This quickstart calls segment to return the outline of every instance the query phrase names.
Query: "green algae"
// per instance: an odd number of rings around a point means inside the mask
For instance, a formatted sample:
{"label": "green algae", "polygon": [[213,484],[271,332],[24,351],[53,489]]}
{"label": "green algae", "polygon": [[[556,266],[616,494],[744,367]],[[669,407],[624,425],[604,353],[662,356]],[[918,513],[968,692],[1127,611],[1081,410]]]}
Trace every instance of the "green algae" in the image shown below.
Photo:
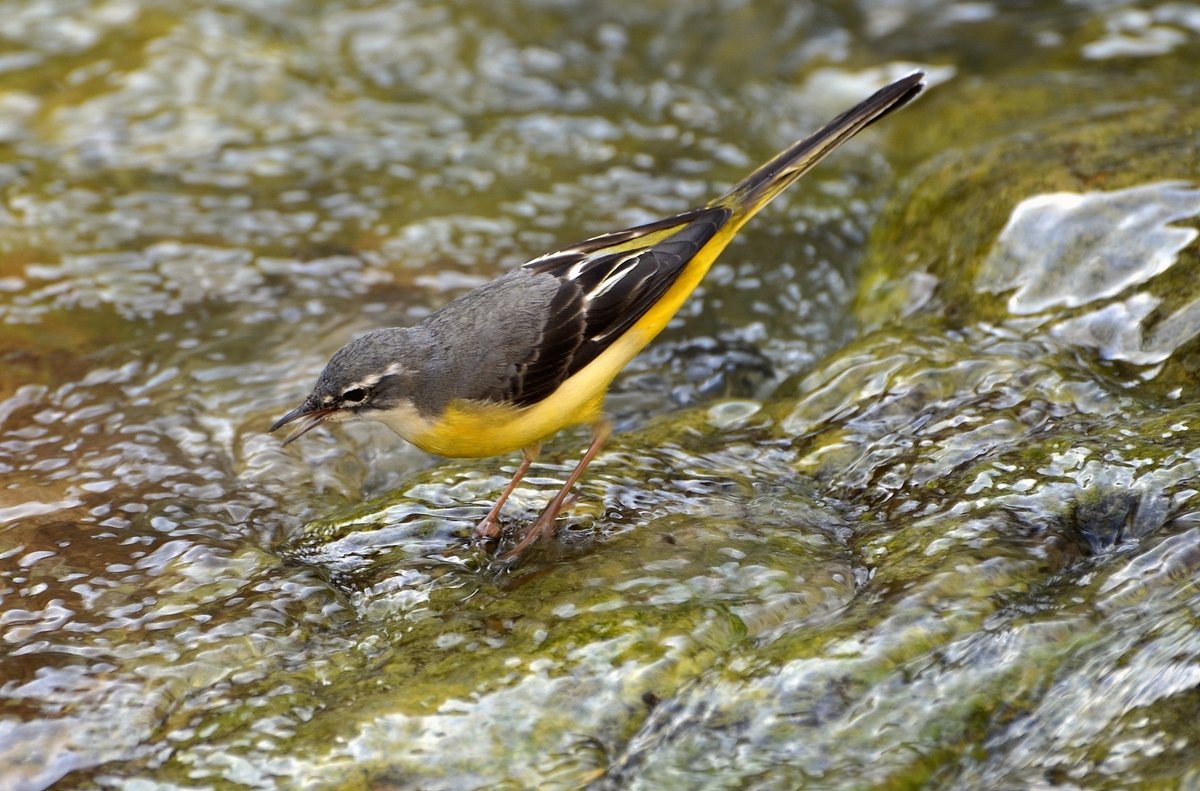
{"label": "green algae", "polygon": [[[1121,582],[1125,560],[1165,542],[1188,570],[1198,457],[1190,437],[1200,413],[1179,390],[1191,388],[1188,340],[1152,368],[1109,360],[1050,329],[1093,308],[1099,297],[1039,310],[1033,322],[1009,311],[1009,289],[981,289],[981,272],[1014,208],[1028,197],[1046,193],[1108,194],[1194,172],[1195,147],[1183,130],[1195,125],[1194,109],[1160,98],[1118,114],[1105,104],[1086,117],[1042,121],[1043,128],[950,151],[920,170],[883,212],[869,246],[856,310],[869,330],[803,376],[789,379],[726,430],[706,408],[664,418],[619,439],[584,495],[602,500],[613,553],[635,541],[634,563],[648,566],[665,546],[682,563],[719,568],[719,556],[705,556],[703,535],[718,535],[721,550],[741,548],[734,536],[757,535],[741,564],[779,560],[778,530],[811,525],[805,554],[826,543],[835,572],[756,601],[742,637],[720,643],[717,661],[676,663],[659,684],[635,689],[672,703],[644,713],[633,700],[623,727],[591,731],[624,746],[607,755],[594,785],[616,788],[703,785],[712,777],[819,787],[850,770],[863,786],[967,785],[1028,777],[1025,766],[991,758],[996,748],[1018,757],[1031,741],[1056,751],[1047,771],[1106,788],[1116,746],[1147,724],[1133,713],[1107,714],[1113,748],[1079,748],[1035,733],[1056,695],[1081,696],[1080,668],[1109,652],[1116,632],[1102,589],[1124,590],[1121,607],[1145,608],[1138,634],[1155,634],[1181,601],[1197,601],[1187,570]],[[421,483],[332,520],[312,524],[289,551],[404,522],[394,517],[427,486]],[[1111,294],[1123,298],[1144,283],[1174,312],[1196,297],[1186,274],[1196,258],[1188,236],[1166,266]],[[613,490],[655,482],[652,472],[672,467],[681,478],[720,481],[720,498],[641,492],[638,512],[626,510]],[[956,130],[968,117],[999,124],[995,97],[941,96],[946,128]],[[529,588],[556,601],[563,593],[547,572],[500,579],[506,601],[515,605]],[[1045,88],[995,87],[1016,106],[1050,108]],[[1096,243],[1087,229],[1064,228],[1059,263],[1087,257],[1070,251]],[[591,555],[552,559],[561,549],[537,555],[533,564],[553,562],[555,579],[578,579],[568,569]],[[1191,725],[1179,715],[1156,709],[1151,733],[1186,733]],[[580,528],[601,518],[593,507],[569,519],[562,542],[580,547]],[[1169,786],[1169,773],[1126,757],[1123,770]],[[1165,750],[1177,778],[1190,771],[1183,736]],[[426,473],[428,480],[471,480],[463,468],[445,464]],[[442,504],[441,525],[457,513],[460,541],[476,517]],[[622,567],[590,567],[610,590]],[[739,502],[734,531],[722,525],[733,502]],[[1079,296],[1070,278],[1058,290]],[[626,650],[648,662],[647,648]],[[615,636],[596,625],[598,641]],[[580,765],[575,783],[592,776]],[[906,758],[905,742],[922,746]],[[1177,671],[1159,670],[1165,685]]]}
{"label": "green algae", "polygon": [[[942,152],[914,175],[903,199],[891,202],[876,225],[861,274],[857,313],[866,326],[877,327],[910,314],[921,305],[942,312],[949,321],[999,321],[1008,315],[1000,301],[974,288],[978,272],[1014,208],[1027,197],[1046,193],[1115,190],[1159,181],[1192,179],[1200,167],[1200,154],[1187,130],[1200,125],[1200,115],[1186,80],[1173,82],[1168,75],[1174,70],[1195,68],[1187,61],[1167,66],[1167,76],[1156,72],[1071,85],[1077,101],[1062,107],[1060,86],[1027,79],[947,91],[939,98],[944,123],[925,125],[926,137],[912,143],[921,150]],[[1198,254],[1191,247],[1180,252],[1184,260],[1161,280],[1161,292],[1167,300],[1179,300],[1189,292],[1186,273]],[[1013,117],[1036,117],[1037,123],[996,135]],[[929,284],[913,273],[927,274],[937,280],[936,303],[930,305]],[[987,135],[987,145],[972,144],[981,135]],[[1149,79],[1168,90],[1148,89]]]}

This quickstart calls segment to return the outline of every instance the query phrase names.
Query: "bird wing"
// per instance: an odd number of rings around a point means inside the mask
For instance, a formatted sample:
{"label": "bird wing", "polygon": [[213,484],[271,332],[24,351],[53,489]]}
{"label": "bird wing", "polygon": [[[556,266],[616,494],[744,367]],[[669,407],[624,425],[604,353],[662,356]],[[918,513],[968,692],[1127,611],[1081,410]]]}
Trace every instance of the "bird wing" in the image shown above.
{"label": "bird wing", "polygon": [[595,237],[531,261],[522,268],[534,274],[554,276],[560,283],[550,303],[540,342],[534,345],[527,359],[518,364],[506,387],[505,400],[522,406],[536,403],[555,391],[562,383],[586,366],[637,323],[668,291],[696,254],[728,220],[732,211],[728,207],[715,206],[693,210],[671,218]]}

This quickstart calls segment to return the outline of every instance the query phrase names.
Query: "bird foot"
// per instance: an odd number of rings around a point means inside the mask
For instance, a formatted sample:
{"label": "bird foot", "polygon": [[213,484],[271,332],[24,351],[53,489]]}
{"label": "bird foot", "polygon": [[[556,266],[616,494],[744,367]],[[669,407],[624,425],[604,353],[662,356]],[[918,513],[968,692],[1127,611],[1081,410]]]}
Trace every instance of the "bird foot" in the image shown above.
{"label": "bird foot", "polygon": [[552,513],[545,511],[533,523],[526,527],[515,546],[507,552],[500,556],[500,561],[510,562],[520,558],[528,548],[542,537],[553,534],[555,526],[555,521],[558,514],[557,510]]}
{"label": "bird foot", "polygon": [[501,536],[502,532],[499,522],[491,513],[477,524],[473,532],[471,542],[472,546],[478,546],[489,543],[497,539]]}
{"label": "bird foot", "polygon": [[552,503],[546,507],[536,520],[525,529],[520,535],[517,543],[511,550],[500,556],[501,560],[507,562],[517,559],[534,543],[542,537],[552,535],[555,531],[557,517],[564,512],[568,511],[576,505],[580,496],[578,492],[574,492],[556,507]]}

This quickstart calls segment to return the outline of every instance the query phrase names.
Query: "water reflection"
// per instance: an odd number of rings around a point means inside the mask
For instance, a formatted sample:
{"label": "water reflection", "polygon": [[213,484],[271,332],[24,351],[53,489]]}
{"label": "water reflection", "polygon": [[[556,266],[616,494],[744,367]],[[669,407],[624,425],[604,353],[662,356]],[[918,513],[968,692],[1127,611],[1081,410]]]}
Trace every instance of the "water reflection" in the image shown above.
{"label": "water reflection", "polygon": [[[1179,75],[1195,75],[1194,18],[1183,5],[1050,4],[1034,10],[975,3],[562,4],[234,2],[207,9],[177,3],[14,1],[0,4],[0,703],[0,769],[8,786],[183,784],[575,787],[843,786],[847,783],[984,785],[1194,783],[1195,549],[1192,350],[1195,189],[1162,180],[1192,177],[1187,119],[1164,116],[1155,97],[1184,114]],[[623,432],[597,463],[559,541],[528,565],[505,573],[464,542],[512,464],[432,461],[369,427],[352,427],[285,451],[262,431],[353,332],[417,319],[452,296],[555,244],[686,208],[810,127],[859,86],[915,62],[944,66],[947,80],[916,115],[851,146],[732,249],[671,330],[621,378],[610,402]],[[898,187],[920,166],[966,153],[977,163],[998,151],[1009,174],[1037,170],[1043,181],[1006,190],[975,187],[970,166],[936,195],[987,208],[934,244],[923,234],[945,210],[928,192]],[[874,226],[877,248],[914,270],[886,279],[923,288],[874,333],[859,335],[852,310],[857,262]],[[1122,101],[1140,109],[1120,119],[1154,129],[1094,166],[1079,140],[1061,158],[1011,144],[1012,132],[1097,125]],[[547,454],[512,501],[512,520],[527,519],[575,461],[567,441]],[[1046,252],[1078,265],[1081,238],[1123,262],[1050,278]],[[945,277],[938,258],[963,264],[977,235],[984,267]],[[1005,103],[1025,85],[1047,85],[1054,101]],[[1059,180],[1063,160],[1093,182]],[[986,92],[968,122],[955,109]],[[1172,151],[1171,168],[1139,157]],[[972,295],[946,305],[951,287]]]}

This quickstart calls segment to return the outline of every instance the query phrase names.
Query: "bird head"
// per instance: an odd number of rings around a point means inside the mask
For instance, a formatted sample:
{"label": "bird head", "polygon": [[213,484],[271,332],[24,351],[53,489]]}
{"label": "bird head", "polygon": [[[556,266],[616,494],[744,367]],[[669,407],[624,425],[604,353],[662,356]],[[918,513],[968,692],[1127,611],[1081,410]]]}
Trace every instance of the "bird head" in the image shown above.
{"label": "bird head", "polygon": [[403,362],[410,357],[406,329],[391,328],[368,333],[351,341],[332,356],[302,404],[275,422],[270,431],[275,431],[293,422],[298,423],[282,444],[288,444],[322,423],[359,419],[380,419],[396,410],[411,408],[414,370]]}

